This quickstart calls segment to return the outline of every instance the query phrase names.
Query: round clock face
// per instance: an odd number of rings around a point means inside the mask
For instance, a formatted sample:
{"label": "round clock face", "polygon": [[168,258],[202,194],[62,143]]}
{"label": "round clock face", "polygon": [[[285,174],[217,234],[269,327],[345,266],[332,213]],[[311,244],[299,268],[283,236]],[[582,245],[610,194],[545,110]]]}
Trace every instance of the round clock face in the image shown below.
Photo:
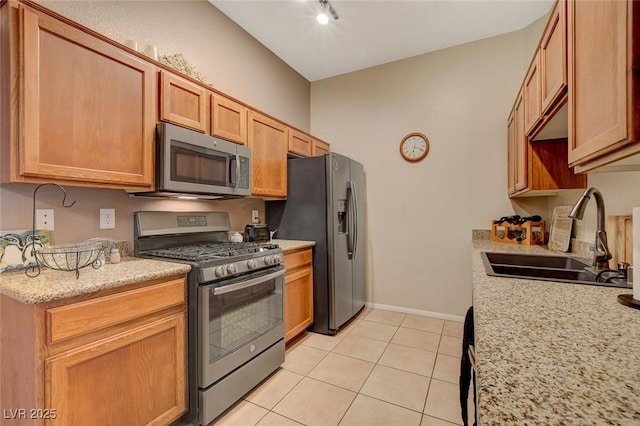
{"label": "round clock face", "polygon": [[415,162],[419,161],[425,158],[429,150],[429,142],[427,137],[420,133],[411,133],[404,137],[400,144],[400,152],[403,158],[408,161]]}

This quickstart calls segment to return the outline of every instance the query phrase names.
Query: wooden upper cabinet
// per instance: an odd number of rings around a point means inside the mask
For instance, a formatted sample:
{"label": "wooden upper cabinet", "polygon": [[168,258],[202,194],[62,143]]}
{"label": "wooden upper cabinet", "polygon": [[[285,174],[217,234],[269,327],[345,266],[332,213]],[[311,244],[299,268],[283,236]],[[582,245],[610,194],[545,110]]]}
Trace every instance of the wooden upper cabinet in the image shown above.
{"label": "wooden upper cabinet", "polygon": [[558,0],[555,5],[552,11],[540,44],[541,90],[541,107],[543,116],[548,115],[566,90],[567,86],[566,33],[566,0]]}
{"label": "wooden upper cabinet", "polygon": [[525,117],[524,128],[527,135],[531,133],[541,121],[542,117],[540,83],[541,78],[540,57],[540,51],[537,51],[531,64],[525,79],[523,88],[525,107],[524,111]]}
{"label": "wooden upper cabinet", "polygon": [[312,155],[312,140],[311,136],[291,128],[289,132],[289,136],[288,151],[290,152],[304,157],[308,157]]}
{"label": "wooden upper cabinet", "polygon": [[583,172],[640,152],[640,77],[637,67],[640,60],[640,1],[579,1],[569,0],[567,13],[568,31],[569,119],[569,164],[577,166],[576,171]]}
{"label": "wooden upper cabinet", "polygon": [[251,110],[248,113],[248,146],[252,151],[252,195],[273,198],[286,198],[287,192],[287,157],[289,128],[282,123]]}
{"label": "wooden upper cabinet", "polygon": [[586,187],[586,175],[574,174],[572,169],[567,165],[567,138],[559,138],[536,142],[530,141],[524,131],[525,116],[523,96],[521,91],[509,117],[507,126],[508,154],[508,192],[511,197],[538,195],[552,195],[563,189],[577,189]]}
{"label": "wooden upper cabinet", "polygon": [[165,121],[201,132],[208,133],[209,109],[208,97],[210,92],[197,85],[164,70],[160,72],[160,85],[161,89],[160,98],[160,117],[162,121]]}
{"label": "wooden upper cabinet", "polygon": [[525,105],[522,91],[517,97],[513,113],[515,122],[514,126],[513,143],[514,191],[518,191],[526,188],[528,175],[527,171],[528,153],[527,147],[528,143],[525,133]]}
{"label": "wooden upper cabinet", "polygon": [[12,97],[11,109],[15,111],[20,123],[12,135],[11,180],[35,182],[55,180],[77,185],[128,188],[153,188],[153,147],[155,132],[155,78],[153,65],[129,54],[102,40],[74,27],[19,4],[10,4],[12,21],[18,20],[21,36],[17,42],[12,40],[11,47],[19,45],[18,55],[11,53],[12,61],[19,56],[18,77],[19,96]]}
{"label": "wooden upper cabinet", "polygon": [[510,195],[515,193],[516,167],[516,131],[515,127],[516,123],[515,118],[515,112],[513,109],[508,119],[507,128],[507,171],[508,193]]}
{"label": "wooden upper cabinet", "polygon": [[330,145],[327,143],[314,138],[312,140],[312,149],[311,156],[319,156],[327,154],[330,152]]}
{"label": "wooden upper cabinet", "polygon": [[511,195],[527,188],[527,181],[528,175],[527,170],[528,152],[527,147],[528,143],[524,133],[525,111],[523,91],[521,90],[517,97],[513,108],[509,116],[507,128],[507,140],[508,144],[507,149],[508,157],[507,161],[508,177],[508,194]]}
{"label": "wooden upper cabinet", "polygon": [[213,135],[243,145],[247,145],[247,108],[241,104],[232,100],[214,93],[211,97],[212,112],[211,117],[211,127]]}

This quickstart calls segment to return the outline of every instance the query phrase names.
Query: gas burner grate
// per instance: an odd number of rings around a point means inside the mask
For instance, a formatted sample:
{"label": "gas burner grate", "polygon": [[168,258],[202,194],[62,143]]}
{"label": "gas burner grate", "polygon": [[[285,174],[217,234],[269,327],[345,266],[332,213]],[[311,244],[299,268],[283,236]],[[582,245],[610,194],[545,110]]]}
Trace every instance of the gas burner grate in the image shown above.
{"label": "gas burner grate", "polygon": [[220,257],[227,258],[252,253],[256,253],[277,248],[277,244],[271,244],[244,242],[239,243],[227,242],[221,242],[217,243],[211,243],[173,247],[162,249],[149,250],[145,254],[150,256],[154,256],[189,261],[200,262]]}

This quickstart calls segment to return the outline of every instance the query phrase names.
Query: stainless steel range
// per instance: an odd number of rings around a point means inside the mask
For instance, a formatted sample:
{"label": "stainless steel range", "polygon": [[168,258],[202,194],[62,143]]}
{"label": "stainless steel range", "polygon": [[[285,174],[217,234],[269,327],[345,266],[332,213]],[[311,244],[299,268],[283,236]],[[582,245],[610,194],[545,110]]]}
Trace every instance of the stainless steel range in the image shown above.
{"label": "stainless steel range", "polygon": [[185,423],[207,425],[284,362],[284,347],[283,296],[284,272],[282,251],[278,246],[267,242],[237,243],[228,242],[229,220],[226,212],[163,212],[149,211],[134,213],[134,254],[138,256],[190,264],[192,268],[188,280],[188,384],[189,412],[182,418]]}

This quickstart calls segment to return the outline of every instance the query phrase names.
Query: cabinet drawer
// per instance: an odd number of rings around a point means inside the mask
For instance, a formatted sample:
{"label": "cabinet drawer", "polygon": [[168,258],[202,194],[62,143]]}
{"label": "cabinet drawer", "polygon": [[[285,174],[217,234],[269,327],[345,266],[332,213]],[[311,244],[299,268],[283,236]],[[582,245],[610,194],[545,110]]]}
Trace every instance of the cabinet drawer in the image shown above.
{"label": "cabinet drawer", "polygon": [[284,259],[284,264],[285,268],[289,271],[301,266],[311,264],[312,260],[312,248],[308,248],[286,253],[285,252]]}
{"label": "cabinet drawer", "polygon": [[177,279],[168,282],[129,291],[69,305],[47,309],[46,314],[47,344],[56,343],[97,330],[124,322],[183,303],[185,299],[185,279]]}

